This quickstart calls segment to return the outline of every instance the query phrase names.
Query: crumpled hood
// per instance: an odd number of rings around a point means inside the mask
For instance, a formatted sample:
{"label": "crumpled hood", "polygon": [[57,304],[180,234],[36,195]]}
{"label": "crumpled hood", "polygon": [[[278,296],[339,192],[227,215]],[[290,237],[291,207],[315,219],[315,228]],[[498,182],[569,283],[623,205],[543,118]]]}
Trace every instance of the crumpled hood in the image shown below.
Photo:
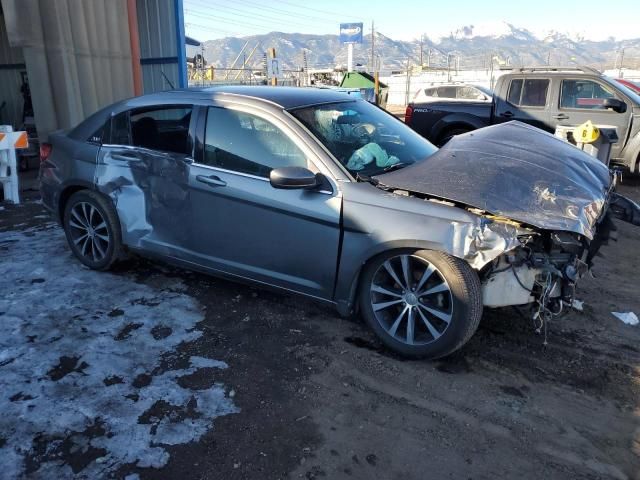
{"label": "crumpled hood", "polygon": [[548,133],[520,122],[510,122],[481,129],[455,137],[442,148],[425,160],[399,170],[374,177],[384,186],[432,196],[460,203],[543,229],[575,232],[592,239],[595,225],[607,200],[610,183],[609,169],[598,160]]}

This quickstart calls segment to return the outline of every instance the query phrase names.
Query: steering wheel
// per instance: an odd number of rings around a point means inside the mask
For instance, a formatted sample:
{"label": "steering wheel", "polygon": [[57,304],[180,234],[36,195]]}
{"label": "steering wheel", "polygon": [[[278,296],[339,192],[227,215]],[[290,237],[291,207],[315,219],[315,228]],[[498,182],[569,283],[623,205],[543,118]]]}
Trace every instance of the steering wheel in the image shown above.
{"label": "steering wheel", "polygon": [[364,144],[370,143],[374,141],[376,132],[376,128],[373,124],[369,123],[360,123],[352,127],[352,135]]}

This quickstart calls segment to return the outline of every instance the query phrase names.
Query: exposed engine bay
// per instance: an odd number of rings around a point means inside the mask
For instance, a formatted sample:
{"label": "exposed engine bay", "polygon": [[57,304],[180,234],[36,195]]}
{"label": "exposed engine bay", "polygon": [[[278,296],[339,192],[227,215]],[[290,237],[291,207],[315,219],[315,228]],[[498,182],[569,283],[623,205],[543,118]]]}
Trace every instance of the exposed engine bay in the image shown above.
{"label": "exposed engine bay", "polygon": [[547,320],[573,305],[577,281],[589,272],[599,248],[615,236],[613,217],[640,226],[640,205],[614,192],[619,177],[603,164],[572,146],[538,129],[516,122],[511,122],[498,127],[489,127],[456,137],[425,160],[398,170],[373,177],[378,187],[397,194],[402,194],[463,209],[478,216],[483,223],[480,228],[464,232],[466,244],[462,252],[450,249],[451,253],[467,261],[479,274],[483,290],[483,304],[487,307],[534,304],[533,317],[539,329],[545,326]]}
{"label": "exposed engine bay", "polygon": [[616,238],[616,228],[613,217],[640,226],[640,206],[634,202],[613,192],[617,178],[613,175],[606,201],[598,213],[591,232],[591,238],[572,231],[549,231],[497,216],[481,210],[451,201],[402,190],[388,189],[396,194],[420,198],[426,201],[462,208],[483,218],[489,224],[502,224],[518,234],[516,245],[498,256],[477,270],[482,284],[483,306],[490,308],[530,305],[536,332],[544,332],[546,341],[546,327],[549,320],[562,314],[574,305],[577,281],[590,272],[594,260],[601,246]]}

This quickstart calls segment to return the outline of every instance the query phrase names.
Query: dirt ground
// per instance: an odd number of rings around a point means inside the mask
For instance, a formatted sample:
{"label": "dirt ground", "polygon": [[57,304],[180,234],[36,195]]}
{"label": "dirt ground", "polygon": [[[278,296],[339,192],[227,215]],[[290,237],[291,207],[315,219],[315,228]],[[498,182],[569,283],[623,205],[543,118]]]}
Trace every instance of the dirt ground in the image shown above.
{"label": "dirt ground", "polygon": [[[386,352],[360,321],[340,319],[330,308],[296,297],[256,289],[140,259],[132,259],[118,266],[115,274],[153,289],[177,279],[185,286],[184,293],[198,302],[204,318],[197,323],[198,339],[181,343],[171,355],[175,358],[202,357],[223,361],[228,369],[203,368],[180,378],[181,386],[196,391],[223,384],[227,397],[232,399],[238,413],[218,416],[198,441],[163,446],[170,456],[162,468],[142,467],[134,463],[117,464],[103,473],[106,478],[179,479],[371,479],[484,479],[495,478],[550,479],[640,479],[639,383],[640,377],[640,326],[628,326],[611,315],[611,311],[640,313],[637,274],[640,269],[640,229],[619,222],[618,241],[604,247],[594,269],[595,278],[586,278],[579,284],[578,298],[584,301],[584,312],[573,311],[549,324],[547,346],[543,345],[543,336],[534,332],[531,320],[514,309],[486,310],[478,332],[462,350],[443,361],[406,361]],[[46,465],[71,466],[75,476],[82,478],[103,453],[90,449],[59,448],[53,456],[45,438],[22,454],[24,478],[37,474]],[[47,222],[35,192],[26,192],[27,202],[21,206],[6,205],[0,213],[0,232],[31,230],[37,236],[39,227]],[[618,190],[640,202],[640,181],[627,178]],[[1,271],[13,259],[0,244],[0,291],[9,291]],[[164,415],[161,401],[138,419]],[[14,449],[6,432],[0,431],[0,449]],[[0,377],[12,365],[0,362]],[[89,437],[109,434],[97,428]],[[162,296],[152,308],[163,310]],[[124,383],[140,380],[123,378]]]}

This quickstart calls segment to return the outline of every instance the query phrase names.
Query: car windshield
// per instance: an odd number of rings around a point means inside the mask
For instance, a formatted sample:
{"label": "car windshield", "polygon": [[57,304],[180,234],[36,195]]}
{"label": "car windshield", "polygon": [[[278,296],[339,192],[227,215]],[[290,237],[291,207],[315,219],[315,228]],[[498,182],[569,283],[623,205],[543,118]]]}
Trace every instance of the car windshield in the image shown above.
{"label": "car windshield", "polygon": [[322,104],[291,110],[290,113],[303,123],[352,175],[372,176],[397,168],[403,167],[424,159],[437,151],[436,147],[394,117],[366,101],[357,101]]}

